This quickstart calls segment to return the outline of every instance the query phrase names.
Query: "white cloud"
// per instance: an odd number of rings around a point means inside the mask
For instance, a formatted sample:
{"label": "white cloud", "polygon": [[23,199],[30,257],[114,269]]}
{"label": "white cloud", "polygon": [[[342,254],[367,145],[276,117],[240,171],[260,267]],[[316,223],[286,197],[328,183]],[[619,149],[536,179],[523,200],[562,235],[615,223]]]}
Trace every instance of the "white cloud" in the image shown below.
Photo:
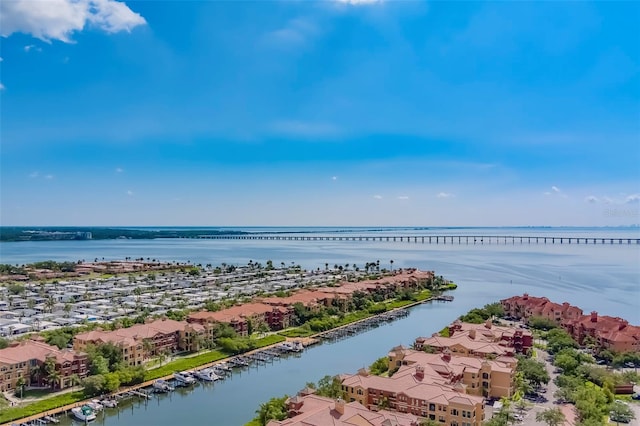
{"label": "white cloud", "polygon": [[455,197],[455,195],[451,193],[441,192],[437,194],[437,198],[451,198]]}
{"label": "white cloud", "polygon": [[564,198],[568,198],[568,197],[559,187],[555,186],[551,186],[551,191],[544,192],[545,197],[546,196],[549,196],[554,194],[560,197]]}
{"label": "white cloud", "polygon": [[6,90],[5,89],[4,83],[3,85],[0,81],[0,91]]}
{"label": "white cloud", "polygon": [[612,199],[609,197],[606,196],[602,198],[602,199],[605,204],[609,204],[613,203],[613,199]]}
{"label": "white cloud", "polygon": [[122,173],[124,170],[122,168],[118,167],[115,169],[116,174],[117,173]]}
{"label": "white cloud", "polygon": [[54,175],[48,174],[44,176],[45,179],[50,180],[54,178]]}
{"label": "white cloud", "polygon": [[266,34],[265,41],[270,45],[277,47],[298,47],[305,44],[317,34],[319,33],[319,30],[315,23],[307,19],[300,18],[296,18],[287,22],[285,26],[279,29],[270,32]]}
{"label": "white cloud", "polygon": [[29,174],[30,179],[31,178],[35,178],[39,177],[39,172],[35,171]]}
{"label": "white cloud", "polygon": [[0,58],[0,62],[3,62],[3,58],[1,56]]}
{"label": "white cloud", "polygon": [[404,196],[398,196],[397,199],[402,200],[408,200],[409,198],[409,196],[408,196],[402,195]]}
{"label": "white cloud", "polygon": [[630,204],[633,203],[639,203],[640,201],[640,194],[636,193],[637,194],[632,194],[626,197],[625,202],[626,203]]}
{"label": "white cloud", "polygon": [[597,197],[592,195],[585,197],[585,201],[589,203],[597,203],[599,201]]}
{"label": "white cloud", "polygon": [[133,191],[129,190],[127,190],[126,193],[128,196],[132,196],[134,194]]}
{"label": "white cloud", "polygon": [[379,200],[383,198],[381,195],[373,195],[373,198]]}
{"label": "white cloud", "polygon": [[87,25],[92,25],[109,33],[124,31],[130,32],[135,27],[146,23],[145,19],[139,14],[134,12],[122,2],[111,0],[53,0],[39,1],[35,7],[33,1],[29,0],[0,1],[0,20],[1,36],[6,37],[17,32],[29,34],[44,41],[58,40],[68,43],[72,42],[71,35],[75,32],[83,30]]}
{"label": "white cloud", "polygon": [[28,45],[25,45],[24,47],[24,51],[28,53],[29,52],[32,50],[34,50],[38,52],[41,52],[42,50],[41,48],[36,46],[32,44]]}
{"label": "white cloud", "polygon": [[338,180],[338,177],[336,176],[332,176],[331,180],[332,179],[334,181]]}

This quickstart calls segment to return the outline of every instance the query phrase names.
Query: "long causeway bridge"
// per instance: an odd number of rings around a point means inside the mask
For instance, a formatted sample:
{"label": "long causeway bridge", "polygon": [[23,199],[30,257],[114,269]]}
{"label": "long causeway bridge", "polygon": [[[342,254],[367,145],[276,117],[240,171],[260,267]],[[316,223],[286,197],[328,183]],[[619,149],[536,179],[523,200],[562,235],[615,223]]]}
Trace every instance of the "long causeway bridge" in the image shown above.
{"label": "long causeway bridge", "polygon": [[401,242],[427,244],[449,244],[468,245],[499,244],[503,245],[528,244],[581,244],[585,245],[606,244],[640,244],[640,238],[569,236],[538,236],[476,235],[395,235],[380,235],[376,236],[366,235],[309,235],[275,234],[244,234],[240,235],[205,235],[194,237],[201,239],[232,240],[259,240],[282,241],[359,241],[382,242]]}

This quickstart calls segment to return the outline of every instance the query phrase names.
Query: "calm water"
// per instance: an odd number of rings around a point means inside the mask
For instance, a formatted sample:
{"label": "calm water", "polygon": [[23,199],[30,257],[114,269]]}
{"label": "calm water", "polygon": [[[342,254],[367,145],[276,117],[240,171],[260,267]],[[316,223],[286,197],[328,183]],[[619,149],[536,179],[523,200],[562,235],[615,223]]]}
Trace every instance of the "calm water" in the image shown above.
{"label": "calm water", "polygon": [[[355,371],[387,353],[391,347],[400,344],[409,345],[418,335],[430,335],[473,307],[525,292],[560,302],[567,301],[588,311],[596,310],[602,314],[621,316],[638,325],[640,320],[640,245],[496,245],[472,246],[379,242],[342,242],[174,240],[113,240],[105,241],[0,243],[0,263],[21,263],[45,259],[63,260],[121,259],[128,256],[218,264],[222,263],[245,264],[250,260],[264,263],[270,258],[275,264],[296,262],[307,268],[324,268],[325,264],[359,264],[379,260],[385,268],[393,258],[395,267],[415,267],[432,270],[458,283],[454,302],[420,305],[406,318],[343,341],[310,348],[301,356],[237,374],[230,380],[210,386],[198,386],[190,391],[130,405],[99,419],[97,423],[124,425],[167,425],[204,423],[225,426],[241,425],[252,418],[258,405],[273,396],[294,393],[310,381],[316,381],[324,375]],[[454,234],[538,235],[638,237],[638,229],[537,229],[456,230]],[[448,234],[447,230],[438,230],[424,234]],[[378,232],[399,233],[395,230]],[[417,231],[405,230],[406,235]]]}

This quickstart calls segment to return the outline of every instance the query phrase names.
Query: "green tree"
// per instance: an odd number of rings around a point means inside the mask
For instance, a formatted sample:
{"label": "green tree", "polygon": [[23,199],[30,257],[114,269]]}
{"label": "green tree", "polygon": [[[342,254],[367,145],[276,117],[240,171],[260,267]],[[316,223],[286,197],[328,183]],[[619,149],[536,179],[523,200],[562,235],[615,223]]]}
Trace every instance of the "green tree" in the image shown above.
{"label": "green tree", "polygon": [[55,389],[59,379],[60,379],[60,373],[56,369],[56,362],[54,357],[47,357],[42,367],[42,371],[43,371],[46,378],[51,389]]}
{"label": "green tree", "polygon": [[618,424],[621,422],[624,423],[628,423],[635,418],[634,412],[626,403],[619,401],[615,401],[610,407],[610,419]]}
{"label": "green tree", "polygon": [[554,362],[554,365],[562,370],[568,374],[572,374],[579,365],[579,361],[569,353],[565,352],[556,355]]}
{"label": "green tree", "polygon": [[3,349],[8,347],[9,345],[9,340],[5,338],[1,337],[0,338],[0,349]]}
{"label": "green tree", "polygon": [[102,375],[93,375],[86,378],[82,381],[82,386],[83,384],[85,394],[90,396],[97,395],[103,392],[104,388],[105,381],[105,377]]}
{"label": "green tree", "polygon": [[104,375],[105,380],[104,387],[104,391],[111,393],[112,392],[117,391],[120,386],[120,382],[119,373],[117,372],[111,372],[113,373],[108,373]]}
{"label": "green tree", "polygon": [[269,421],[274,420],[283,420],[287,418],[287,412],[285,402],[288,397],[286,396],[279,398],[271,398],[268,402],[260,404],[259,410],[256,410],[257,418],[260,425],[265,426]]}
{"label": "green tree", "polygon": [[100,374],[103,375],[109,372],[109,361],[101,355],[95,355],[91,360],[90,371],[92,375],[96,375]]}
{"label": "green tree", "polygon": [[331,398],[344,398],[345,396],[342,387],[341,382],[338,376],[334,376],[326,375],[318,381],[316,395],[323,396]]}
{"label": "green tree", "polygon": [[566,420],[565,416],[559,408],[555,407],[543,411],[536,414],[536,421],[544,423],[550,426],[559,426],[564,424]]}
{"label": "green tree", "polygon": [[370,367],[370,373],[374,375],[381,375],[385,372],[388,371],[388,365],[387,358],[385,357],[381,357],[372,363]]}
{"label": "green tree", "polygon": [[578,388],[574,393],[575,407],[580,420],[583,421],[588,419],[601,420],[607,412],[608,402],[604,390],[590,383],[586,383]]}
{"label": "green tree", "polygon": [[523,378],[532,385],[537,387],[543,384],[547,384],[550,379],[549,375],[543,363],[530,358],[521,357],[518,359],[517,370],[523,374]]}

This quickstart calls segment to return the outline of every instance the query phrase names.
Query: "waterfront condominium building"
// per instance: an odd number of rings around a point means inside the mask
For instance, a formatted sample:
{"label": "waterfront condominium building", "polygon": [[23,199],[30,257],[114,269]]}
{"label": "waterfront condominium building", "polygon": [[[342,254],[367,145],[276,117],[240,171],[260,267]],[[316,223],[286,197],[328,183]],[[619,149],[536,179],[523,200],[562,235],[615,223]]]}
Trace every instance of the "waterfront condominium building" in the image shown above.
{"label": "waterfront condominium building", "polygon": [[541,317],[549,319],[561,326],[581,345],[591,343],[597,349],[605,349],[615,352],[640,352],[640,327],[629,324],[627,320],[618,317],[600,316],[595,311],[585,316],[581,308],[570,305],[566,302],[559,304],[552,302],[545,297],[532,297],[526,293],[522,296],[515,296],[501,301],[506,315],[525,320],[535,317]]}
{"label": "waterfront condominium building", "polygon": [[[86,377],[88,370],[88,354],[67,349],[60,350],[56,347],[46,344],[39,335],[30,340],[14,341],[9,347],[0,350],[0,392],[13,390],[17,388],[19,379],[23,378],[25,386],[49,386],[54,389],[64,389],[74,385],[74,380]],[[47,360],[52,360],[51,364],[56,374],[46,371]]]}
{"label": "waterfront condominium building", "polygon": [[266,324],[270,330],[278,330],[289,327],[290,322],[293,314],[293,307],[274,306],[262,303],[248,303],[213,312],[203,311],[193,313],[188,316],[187,321],[191,323],[211,326],[217,323],[227,324],[233,328],[239,336],[247,336],[249,333],[249,322],[255,331],[262,324]]}
{"label": "waterfront condominium building", "polygon": [[415,340],[415,348],[419,350],[430,348],[439,352],[447,350],[455,354],[484,358],[493,358],[501,356],[511,356],[528,353],[533,344],[533,336],[529,330],[520,328],[500,326],[493,324],[490,319],[482,324],[475,324],[456,321],[448,327],[448,338],[435,333],[432,337],[420,337]]}
{"label": "waterfront condominium building", "polygon": [[111,343],[121,348],[124,362],[131,366],[140,366],[150,357],[162,354],[168,354],[180,351],[192,351],[200,349],[207,337],[205,328],[199,324],[191,324],[184,321],[177,321],[165,318],[142,324],[138,324],[131,327],[118,329],[113,331],[96,330],[79,334],[74,337],[74,349],[83,350],[89,345],[97,345],[105,343]]}
{"label": "waterfront condominium building", "polygon": [[346,402],[340,399],[336,400],[315,395],[312,390],[306,389],[293,397],[287,399],[285,403],[287,408],[288,418],[283,420],[270,420],[266,426],[325,426],[329,425],[336,426],[419,426],[419,418],[413,415],[383,410],[372,411],[357,402]]}
{"label": "waterfront condominium building", "polygon": [[432,354],[399,346],[392,349],[388,355],[388,363],[389,371],[398,370],[392,377],[398,380],[404,380],[403,376],[411,376],[419,366],[419,376],[424,376],[423,380],[448,386],[452,386],[468,394],[493,398],[511,397],[515,391],[515,375],[517,364],[517,359],[513,357],[500,357],[493,360],[464,356],[446,351],[440,353]]}

